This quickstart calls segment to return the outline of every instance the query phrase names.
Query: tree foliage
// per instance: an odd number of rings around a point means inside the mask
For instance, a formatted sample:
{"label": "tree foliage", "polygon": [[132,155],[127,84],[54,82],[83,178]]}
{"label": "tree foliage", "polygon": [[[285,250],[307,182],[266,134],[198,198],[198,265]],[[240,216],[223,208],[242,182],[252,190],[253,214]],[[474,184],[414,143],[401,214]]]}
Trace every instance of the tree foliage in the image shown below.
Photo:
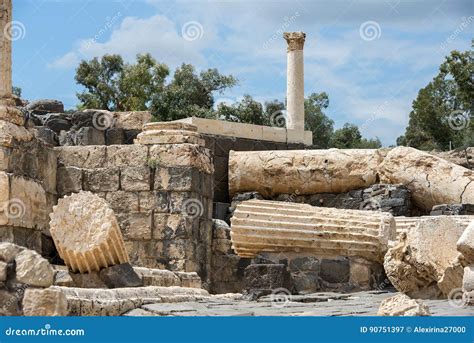
{"label": "tree foliage", "polygon": [[346,123],[343,127],[335,131],[331,139],[331,147],[339,148],[343,149],[360,148],[381,148],[381,143],[378,138],[374,139],[369,139],[363,138],[358,127],[353,124]]}
{"label": "tree foliage", "polygon": [[474,122],[471,117],[474,112],[474,51],[459,52],[453,50],[440,66],[438,75],[425,87],[421,89],[413,103],[413,108],[410,113],[408,126],[404,136],[397,138],[397,144],[410,146],[425,150],[437,149],[444,150],[449,149],[451,143],[452,147],[472,146],[474,142]]}

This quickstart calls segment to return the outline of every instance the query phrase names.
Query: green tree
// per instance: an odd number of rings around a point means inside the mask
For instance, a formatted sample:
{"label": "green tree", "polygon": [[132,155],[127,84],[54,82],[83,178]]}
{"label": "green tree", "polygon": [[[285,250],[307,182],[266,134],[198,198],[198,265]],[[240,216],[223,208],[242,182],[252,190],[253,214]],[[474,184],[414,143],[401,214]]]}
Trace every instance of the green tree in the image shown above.
{"label": "green tree", "polygon": [[182,64],[175,72],[172,81],[163,87],[162,91],[155,93],[152,100],[152,104],[151,108],[152,112],[157,119],[164,121],[181,119],[192,116],[201,117],[214,117],[215,115],[213,108],[214,104],[214,92],[222,93],[224,90],[237,84],[237,80],[232,76],[221,75],[216,69],[210,69],[203,71],[198,75],[192,65],[188,64]]}
{"label": "green tree", "polygon": [[312,93],[307,99],[306,97],[304,105],[305,111],[305,129],[313,132],[313,145],[319,148],[328,148],[334,131],[334,122],[325,115],[323,111],[329,106],[329,98],[326,92],[320,93]]}
{"label": "green tree", "polygon": [[363,138],[358,127],[355,124],[345,123],[343,127],[336,130],[331,138],[330,146],[332,147],[344,149],[359,148],[381,148],[381,143],[378,138],[374,139],[369,139]]}
{"label": "green tree", "polygon": [[242,123],[246,123],[258,125],[264,125],[268,124],[265,118],[263,106],[260,102],[256,101],[249,95],[244,95],[243,99],[236,103],[230,105],[223,103],[219,104],[217,110],[217,114],[219,119],[236,122]]}
{"label": "green tree", "polygon": [[408,125],[405,134],[397,139],[397,144],[410,146],[425,150],[437,149],[445,150],[451,147],[460,147],[474,144],[474,122],[471,117],[474,112],[474,51],[461,52],[453,51],[440,66],[438,75],[425,87],[420,90],[417,97],[413,102],[413,108],[410,113]]}
{"label": "green tree", "polygon": [[16,97],[21,98],[22,90],[20,87],[16,87],[14,86],[13,85],[12,90],[13,95],[18,96]]}
{"label": "green tree", "polygon": [[104,109],[112,111],[143,110],[148,109],[153,94],[162,91],[165,79],[169,73],[167,65],[157,63],[148,53],[144,55],[137,55],[136,64],[131,64],[125,63],[120,55],[105,55],[101,59],[95,58],[89,61],[82,61],[77,69],[75,78],[76,82],[85,87],[84,91],[76,94],[80,102],[79,108],[89,108]]}

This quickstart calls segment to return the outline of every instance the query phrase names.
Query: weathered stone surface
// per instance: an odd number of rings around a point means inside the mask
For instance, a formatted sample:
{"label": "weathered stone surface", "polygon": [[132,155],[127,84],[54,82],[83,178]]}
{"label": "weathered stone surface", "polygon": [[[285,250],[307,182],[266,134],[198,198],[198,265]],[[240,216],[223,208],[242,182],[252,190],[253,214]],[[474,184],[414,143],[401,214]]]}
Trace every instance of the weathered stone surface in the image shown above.
{"label": "weathered stone surface", "polygon": [[182,167],[195,168],[204,173],[209,174],[213,174],[213,165],[211,156],[208,149],[198,145],[183,143],[185,144],[155,145],[150,146],[149,157],[148,162],[149,166],[178,167]]}
{"label": "weathered stone surface", "polygon": [[[33,138],[33,134],[28,131],[27,129],[22,126],[17,125],[8,121],[2,120],[0,114],[0,146],[11,147],[18,143],[31,141]],[[1,111],[1,104],[0,106],[0,113]],[[23,119],[20,120],[23,121]]]}
{"label": "weathered stone surface", "polygon": [[177,286],[181,286],[181,280],[179,276],[174,272],[167,270],[156,269],[140,267],[134,267],[135,272],[141,277],[145,286],[160,286],[164,287]]}
{"label": "weathered stone surface", "polygon": [[201,146],[205,146],[205,142],[197,131],[197,127],[191,124],[175,122],[156,122],[143,125],[143,132],[138,135],[135,141],[136,144],[148,145],[159,144],[185,144],[183,143],[196,144]]}
{"label": "weathered stone surface", "polygon": [[69,273],[73,281],[73,285],[67,285],[68,287],[89,288],[108,288],[104,281],[99,277],[99,272],[93,271],[94,272],[82,273]]}
{"label": "weathered stone surface", "polygon": [[469,263],[474,265],[474,216],[471,216],[473,220],[469,223],[459,239],[457,243],[457,250],[462,253],[464,257]]}
{"label": "weathered stone surface", "polygon": [[439,217],[428,217],[420,221],[416,227],[405,233],[401,234],[399,241],[393,248],[389,249],[385,257],[384,267],[388,277],[395,288],[411,297],[424,298],[447,296],[452,289],[461,287],[463,269],[459,261],[459,254],[456,249],[456,243],[464,230],[465,226],[457,222],[450,216],[441,216]]}
{"label": "weathered stone surface", "polygon": [[56,270],[55,273],[54,281],[54,285],[59,286],[65,286],[72,287],[75,285],[71,275],[68,270]]}
{"label": "weathered stone surface", "polygon": [[30,112],[37,115],[44,115],[50,113],[60,113],[64,112],[64,106],[62,102],[57,100],[49,99],[39,99],[41,100],[36,100],[31,102],[27,105],[26,109]]}
{"label": "weathered stone surface", "polygon": [[116,265],[102,269],[99,273],[100,277],[109,288],[130,287],[138,287],[143,286],[143,282],[134,270],[130,263],[125,263]]}
{"label": "weathered stone surface", "polygon": [[461,166],[470,169],[474,169],[474,147],[469,147],[462,149],[457,149],[449,151],[431,151],[430,154],[434,155]]}
{"label": "weathered stone surface", "polygon": [[241,152],[231,151],[229,157],[229,192],[231,196],[239,192],[257,191],[265,197],[281,194],[294,194],[298,195],[324,193],[338,193],[371,186],[377,181],[377,167],[383,158],[382,151],[369,149],[359,150],[347,150],[332,149],[328,150],[276,151],[261,151]]}
{"label": "weathered stone surface", "polygon": [[64,147],[59,147],[55,148],[58,158],[58,163],[60,166],[73,167],[88,169],[101,168],[105,166],[106,160],[106,146],[66,146]]}
{"label": "weathered stone surface", "polygon": [[431,209],[430,215],[474,215],[474,204],[439,204],[441,205],[437,205],[433,206],[432,211]]}
{"label": "weathered stone surface", "polygon": [[61,290],[50,288],[46,289],[26,289],[23,299],[22,305],[23,307],[23,312],[25,316],[68,316],[67,301],[65,294]]}
{"label": "weathered stone surface", "polygon": [[82,169],[75,167],[59,167],[57,173],[57,191],[60,196],[75,192],[78,192],[82,190]]}
{"label": "weathered stone surface", "polygon": [[107,146],[107,167],[123,167],[132,166],[136,167],[141,166],[145,166],[147,163],[147,158],[148,150],[147,146],[137,145],[124,145],[122,146],[117,145],[113,146]]}
{"label": "weathered stone surface", "polygon": [[401,183],[407,185],[412,193],[413,199],[416,205],[422,209],[429,210],[435,205],[439,204],[454,203],[474,203],[474,171],[465,168],[440,158],[418,150],[413,148],[403,147],[397,147],[388,152],[388,153],[379,167],[379,173],[382,182],[395,183]]}
{"label": "weathered stone surface", "polygon": [[422,301],[418,300],[412,299],[404,294],[400,294],[383,300],[378,311],[377,315],[382,316],[429,316],[431,315],[428,307]]}
{"label": "weathered stone surface", "polygon": [[81,192],[60,199],[51,216],[50,232],[61,257],[72,271],[87,272],[98,271],[102,268],[129,261],[124,245],[122,235],[115,215],[105,200],[89,192]]}
{"label": "weathered stone surface", "polygon": [[130,112],[115,112],[114,115],[115,123],[115,127],[124,129],[129,130],[141,130],[144,124],[151,122],[152,118],[151,113],[147,111],[132,111]]}
{"label": "weathered stone surface", "polygon": [[90,169],[84,170],[83,179],[83,184],[84,190],[95,192],[111,192],[119,190],[120,181],[119,176],[119,168],[97,168],[95,169]]}
{"label": "weathered stone surface", "polygon": [[44,287],[48,287],[52,285],[54,281],[54,272],[49,262],[34,251],[26,249],[24,249],[16,255],[15,259],[16,267],[16,278],[19,282],[33,286]]}
{"label": "weathered stone surface", "polygon": [[0,261],[0,282],[5,282],[7,279],[7,263],[5,262]]}
{"label": "weathered stone surface", "polygon": [[69,314],[75,316],[102,316],[106,315],[113,316],[117,316],[145,304],[167,302],[171,303],[187,301],[196,301],[209,298],[208,292],[202,289],[178,287],[159,287],[155,286],[111,289],[84,289],[78,288],[54,286],[50,288],[61,290],[65,295],[68,303]]}
{"label": "weathered stone surface", "polygon": [[250,264],[245,270],[245,287],[247,291],[265,290],[269,290],[281,288],[290,289],[290,275],[285,265],[281,264]]}
{"label": "weathered stone surface", "polygon": [[17,293],[9,292],[3,289],[0,289],[0,316],[18,316],[22,315],[20,303],[21,297],[19,297]]}
{"label": "weathered stone surface", "polygon": [[14,261],[16,256],[20,251],[24,250],[24,248],[15,244],[7,242],[0,242],[0,259],[4,262],[9,263]]}
{"label": "weathered stone surface", "polygon": [[253,257],[259,252],[282,252],[286,251],[309,252],[323,256],[359,256],[374,261],[382,261],[390,240],[395,239],[395,223],[391,214],[387,213],[315,207],[305,204],[297,204],[271,201],[249,200],[238,205],[231,220],[231,233],[233,248],[240,257]]}
{"label": "weathered stone surface", "polygon": [[[402,233],[410,231],[418,225],[420,221],[431,218],[429,216],[413,217],[396,216],[394,217],[396,224],[397,237]],[[471,221],[474,221],[474,216],[470,215],[451,215],[450,218],[460,225],[468,226]],[[435,216],[438,217],[445,217],[443,216]]]}
{"label": "weathered stone surface", "polygon": [[150,168],[147,166],[132,166],[128,167],[122,167],[120,174],[120,181],[121,189],[127,191],[146,191],[150,190]]}
{"label": "weathered stone surface", "polygon": [[474,266],[468,266],[464,268],[463,283],[462,285],[463,291],[467,292],[471,292],[474,291]]}

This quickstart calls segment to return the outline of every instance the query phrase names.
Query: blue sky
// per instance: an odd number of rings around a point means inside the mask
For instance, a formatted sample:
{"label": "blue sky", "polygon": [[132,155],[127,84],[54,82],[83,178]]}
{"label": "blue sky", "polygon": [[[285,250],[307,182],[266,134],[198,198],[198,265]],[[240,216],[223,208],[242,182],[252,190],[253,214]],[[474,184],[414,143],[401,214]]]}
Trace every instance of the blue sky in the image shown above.
{"label": "blue sky", "polygon": [[137,53],[150,52],[158,61],[168,64],[172,69],[184,62],[193,64],[199,69],[215,67],[223,73],[231,73],[239,79],[239,85],[222,95],[216,95],[218,102],[233,102],[248,94],[261,101],[276,99],[284,100],[286,91],[286,44],[282,37],[282,31],[304,31],[307,35],[305,47],[305,94],[324,91],[329,94],[330,105],[326,113],[339,128],[347,121],[360,126],[365,137],[379,137],[384,145],[394,144],[396,138],[403,133],[408,121],[408,114],[419,89],[426,85],[437,73],[439,65],[451,50],[468,50],[474,35],[474,0],[413,0],[311,1],[301,0],[273,1],[223,0],[219,1],[117,0],[80,1],[76,0],[13,0],[14,16],[18,29],[13,48],[13,84],[22,88],[24,97],[28,99],[48,98],[59,99],[70,109],[78,104],[75,93],[81,89],[73,80],[78,61],[109,53],[120,53],[129,61],[133,61]]}

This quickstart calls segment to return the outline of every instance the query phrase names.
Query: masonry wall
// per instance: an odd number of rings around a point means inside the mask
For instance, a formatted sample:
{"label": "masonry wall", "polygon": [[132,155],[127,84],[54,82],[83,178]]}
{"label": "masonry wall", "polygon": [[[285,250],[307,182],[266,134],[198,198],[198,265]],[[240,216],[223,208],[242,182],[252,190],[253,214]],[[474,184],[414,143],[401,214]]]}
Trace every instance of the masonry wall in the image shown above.
{"label": "masonry wall", "polygon": [[0,127],[0,241],[10,242],[30,248],[47,257],[55,258],[55,250],[51,239],[48,235],[49,223],[49,214],[57,200],[56,187],[56,157],[53,149],[42,141],[37,139],[30,133],[23,128],[9,123],[6,127]]}
{"label": "masonry wall", "polygon": [[212,204],[212,177],[213,169],[211,155],[207,149],[193,144],[174,144],[172,145],[153,145],[69,146],[55,148],[58,155],[57,190],[59,197],[82,190],[90,191],[106,199],[116,214],[124,237],[127,251],[133,265],[177,271],[196,272],[206,281],[209,270],[210,259]]}

